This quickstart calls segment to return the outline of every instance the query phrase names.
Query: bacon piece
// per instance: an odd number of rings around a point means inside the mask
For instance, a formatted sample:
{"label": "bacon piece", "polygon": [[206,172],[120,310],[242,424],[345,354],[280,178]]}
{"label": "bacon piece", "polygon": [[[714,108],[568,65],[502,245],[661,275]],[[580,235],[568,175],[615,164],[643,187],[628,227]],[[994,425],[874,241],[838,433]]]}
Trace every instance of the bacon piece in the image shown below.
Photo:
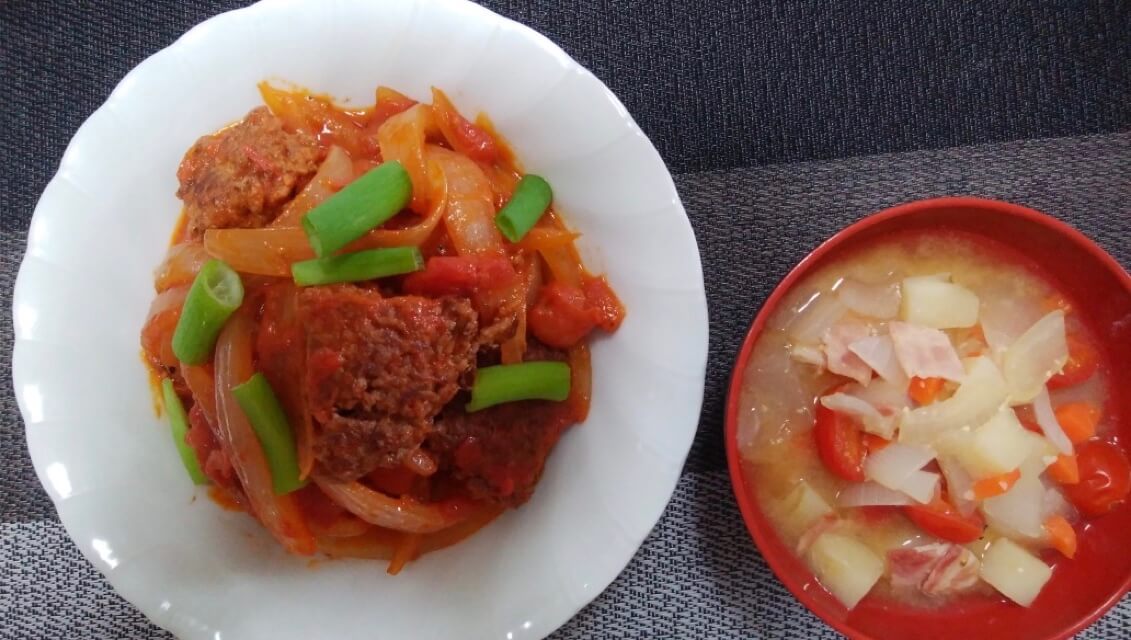
{"label": "bacon piece", "polygon": [[965,370],[946,333],[940,330],[896,321],[889,323],[889,330],[895,349],[896,357],[907,376],[925,378],[937,377],[960,382],[965,376]]}
{"label": "bacon piece", "polygon": [[891,575],[891,583],[894,589],[915,589],[928,596],[945,596],[965,590],[976,584],[979,578],[979,561],[973,553],[964,547],[950,543],[933,543],[914,547],[894,549],[888,552],[888,559]]}
{"label": "bacon piece", "polygon": [[826,330],[822,337],[827,361],[826,366],[830,372],[848,377],[863,385],[867,385],[872,377],[872,369],[855,353],[849,349],[850,344],[869,336],[870,332],[867,326],[857,323],[844,322],[836,324]]}

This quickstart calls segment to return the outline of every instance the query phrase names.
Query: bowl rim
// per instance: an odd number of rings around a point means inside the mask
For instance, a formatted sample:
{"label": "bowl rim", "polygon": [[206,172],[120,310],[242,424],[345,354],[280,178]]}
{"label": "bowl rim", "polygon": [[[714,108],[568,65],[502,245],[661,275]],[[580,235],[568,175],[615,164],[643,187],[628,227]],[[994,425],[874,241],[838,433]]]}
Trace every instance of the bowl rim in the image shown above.
{"label": "bowl rim", "polygon": [[[743,479],[739,453],[736,442],[737,418],[743,373],[766,324],[783,297],[825,257],[861,232],[890,220],[940,208],[978,208],[997,215],[1010,216],[1042,226],[1082,249],[1114,275],[1127,292],[1131,294],[1131,275],[1106,251],[1076,228],[1060,219],[1025,206],[995,199],[970,196],[949,196],[917,200],[887,208],[870,214],[841,229],[818,245],[786,274],[759,308],[737,354],[730,374],[724,419],[724,441],[731,484],[745,526],[763,558],[779,580],[805,607],[838,632],[858,640],[881,640],[855,628],[845,620],[827,616],[812,606],[812,597],[801,582],[779,571],[779,560],[764,553],[771,532],[759,525],[756,519],[762,514],[754,497],[746,487]],[[1044,640],[1067,640],[1099,619],[1131,591],[1131,573],[1125,577],[1121,588],[1087,614],[1068,627],[1047,636]]]}

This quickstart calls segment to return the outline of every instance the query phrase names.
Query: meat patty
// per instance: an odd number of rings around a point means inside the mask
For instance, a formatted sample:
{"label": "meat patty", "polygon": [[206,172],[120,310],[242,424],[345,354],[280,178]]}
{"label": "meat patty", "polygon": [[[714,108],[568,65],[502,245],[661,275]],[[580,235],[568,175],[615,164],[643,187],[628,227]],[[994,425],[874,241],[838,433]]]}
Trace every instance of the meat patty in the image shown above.
{"label": "meat patty", "polygon": [[[443,466],[454,469],[454,476],[464,481],[473,498],[517,506],[530,498],[545,466],[545,462],[564,429],[574,422],[568,406],[564,403],[541,401],[524,401],[499,405],[470,414],[463,411],[462,407],[451,405],[436,419],[434,431],[428,437],[428,449],[441,459]],[[567,355],[531,339],[524,360],[565,360]]]}
{"label": "meat patty", "polygon": [[500,405],[472,413],[465,413],[461,408],[453,407],[436,418],[435,429],[428,437],[428,448],[441,459],[443,466],[453,469],[453,475],[464,482],[471,497],[514,506],[524,503],[531,496],[544,468],[546,460],[565,427],[572,421],[561,403],[542,401],[524,401]]}
{"label": "meat patty", "polygon": [[382,297],[378,291],[350,285],[305,289],[300,295],[300,312],[306,331],[307,367],[305,384],[309,409],[317,426],[314,451],[323,471],[342,480],[355,479],[379,467],[395,467],[423,442],[432,429],[432,419],[459,392],[461,379],[474,368],[477,317],[468,300],[451,297],[435,299],[414,296]]}
{"label": "meat patty", "polygon": [[281,120],[263,106],[253,110],[240,122],[215,134],[202,137],[187,152],[176,174],[181,184],[176,194],[185,204],[190,235],[197,239],[209,228],[252,228],[265,226],[278,214],[279,209],[316,170],[321,153],[315,139],[308,134],[284,132]]}

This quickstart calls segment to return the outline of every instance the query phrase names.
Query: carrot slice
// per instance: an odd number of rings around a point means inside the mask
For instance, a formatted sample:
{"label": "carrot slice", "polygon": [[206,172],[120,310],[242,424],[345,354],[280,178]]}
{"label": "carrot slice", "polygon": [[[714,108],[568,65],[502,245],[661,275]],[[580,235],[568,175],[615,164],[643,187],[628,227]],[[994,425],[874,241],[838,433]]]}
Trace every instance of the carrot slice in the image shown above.
{"label": "carrot slice", "polygon": [[865,447],[869,453],[875,453],[885,448],[892,443],[891,441],[870,433],[864,433],[863,435]]}
{"label": "carrot slice", "polygon": [[1017,482],[1020,477],[1020,469],[1015,469],[1005,473],[987,477],[979,480],[974,483],[972,488],[974,499],[980,500],[997,496],[1006,493]]}
{"label": "carrot slice", "polygon": [[1056,481],[1061,484],[1077,484],[1080,480],[1080,474],[1076,456],[1072,454],[1059,454],[1055,462],[1048,466],[1049,475]]}
{"label": "carrot slice", "polygon": [[913,377],[910,382],[908,392],[912,399],[920,405],[925,405],[930,404],[936,400],[943,387],[945,382],[942,378],[936,377],[925,378]]}
{"label": "carrot slice", "polygon": [[405,533],[396,548],[387,569],[387,573],[391,575],[397,575],[404,567],[409,562],[413,560],[417,557],[420,546],[422,535],[415,533]]}
{"label": "carrot slice", "polygon": [[1077,444],[1095,436],[1096,427],[1100,420],[1102,414],[1098,407],[1084,402],[1077,402],[1062,405],[1056,408],[1055,413],[1057,420],[1073,444]]}
{"label": "carrot slice", "polygon": [[1048,535],[1051,545],[1069,559],[1073,558],[1077,549],[1077,536],[1071,524],[1064,517],[1057,515],[1053,515],[1045,521],[1044,528]]}

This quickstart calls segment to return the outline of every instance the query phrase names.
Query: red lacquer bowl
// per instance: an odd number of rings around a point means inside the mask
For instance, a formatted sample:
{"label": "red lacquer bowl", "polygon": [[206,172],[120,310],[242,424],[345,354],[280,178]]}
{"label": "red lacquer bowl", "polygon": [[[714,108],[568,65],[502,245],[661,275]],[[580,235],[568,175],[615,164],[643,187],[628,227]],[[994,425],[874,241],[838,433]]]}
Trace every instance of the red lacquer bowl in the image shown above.
{"label": "red lacquer bowl", "polygon": [[1131,454],[1131,324],[1131,277],[1112,257],[1077,230],[1054,218],[1021,206],[987,199],[961,197],[923,200],[884,210],[861,220],[834,235],[799,263],[771,294],[754,321],[737,358],[731,382],[725,424],[725,439],[732,483],[746,526],[774,573],[802,603],[837,630],[854,639],[979,640],[1059,640],[1068,638],[1099,618],[1131,589],[1131,504],[1125,504],[1103,517],[1094,520],[1080,533],[1077,557],[1057,563],[1051,580],[1030,608],[1023,608],[998,597],[972,597],[929,610],[869,597],[850,612],[819,585],[804,562],[780,539],[756,501],[755,492],[741,472],[736,435],[742,374],[763,328],[786,292],[817,268],[890,233],[924,231],[958,231],[984,239],[989,250],[1026,261],[1065,292],[1103,348],[1101,364],[1110,383],[1105,413],[1114,418],[1119,443]]}

